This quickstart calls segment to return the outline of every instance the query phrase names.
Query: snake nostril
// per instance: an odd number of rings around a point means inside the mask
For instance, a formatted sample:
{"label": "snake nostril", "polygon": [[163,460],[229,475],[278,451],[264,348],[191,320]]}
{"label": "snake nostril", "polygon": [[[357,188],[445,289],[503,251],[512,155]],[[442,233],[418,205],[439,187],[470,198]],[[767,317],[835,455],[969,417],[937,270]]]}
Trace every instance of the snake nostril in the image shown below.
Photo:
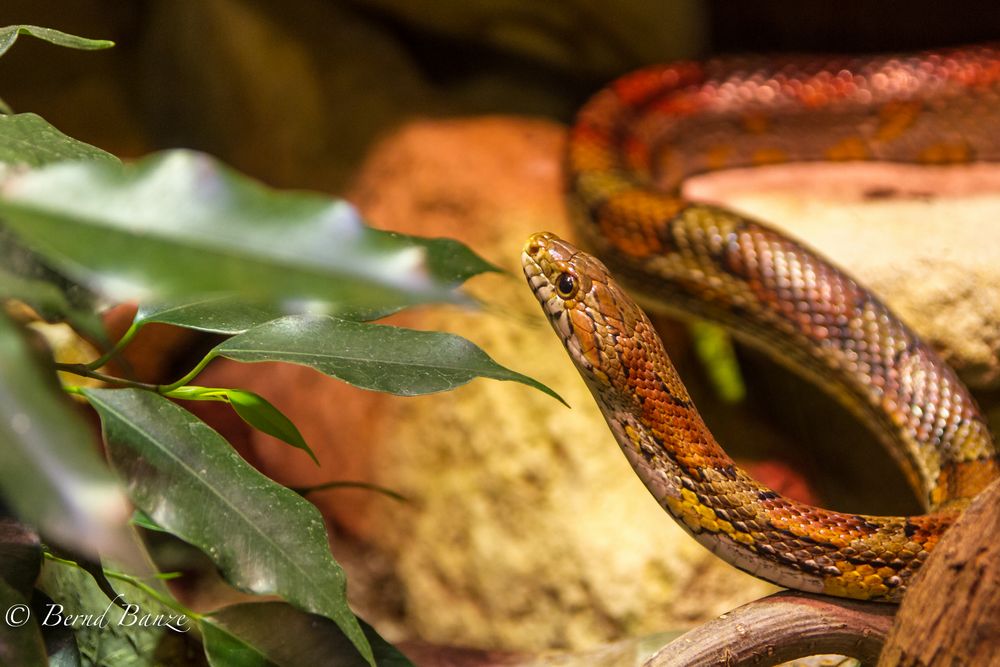
{"label": "snake nostril", "polygon": [[536,256],[539,252],[542,246],[536,241],[531,241],[528,245],[526,249],[528,256]]}

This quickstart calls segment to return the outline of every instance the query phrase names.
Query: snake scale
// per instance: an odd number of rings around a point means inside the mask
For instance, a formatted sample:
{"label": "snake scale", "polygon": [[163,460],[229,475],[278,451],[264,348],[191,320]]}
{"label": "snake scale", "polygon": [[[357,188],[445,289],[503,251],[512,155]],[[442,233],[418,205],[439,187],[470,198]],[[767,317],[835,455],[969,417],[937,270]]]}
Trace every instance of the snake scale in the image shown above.
{"label": "snake scale", "polygon": [[[980,47],[911,55],[848,59],[738,59],[651,67],[620,78],[594,96],[579,113],[568,142],[567,173],[570,208],[580,237],[601,261],[549,233],[534,234],[526,244],[521,260],[531,287],[594,396],[631,465],[661,505],[701,543],[737,567],[784,587],[845,597],[898,603],[915,572],[968,501],[1000,473],[993,438],[975,401],[950,368],[873,294],[811,249],[757,221],[726,209],[683,199],[680,186],[689,175],[715,170],[792,161],[891,161],[933,165],[1000,160],[1000,49]],[[720,447],[700,417],[648,319],[631,295],[647,307],[719,320],[739,337],[817,381],[868,423],[893,452],[929,513],[910,517],[870,516],[821,509],[782,496],[751,478]]]}

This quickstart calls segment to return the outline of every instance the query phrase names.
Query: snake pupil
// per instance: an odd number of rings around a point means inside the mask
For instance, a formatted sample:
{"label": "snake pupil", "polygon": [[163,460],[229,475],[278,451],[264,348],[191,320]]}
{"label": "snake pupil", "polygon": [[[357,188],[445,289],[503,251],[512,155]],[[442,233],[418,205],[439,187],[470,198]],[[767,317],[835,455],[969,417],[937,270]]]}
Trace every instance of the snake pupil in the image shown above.
{"label": "snake pupil", "polygon": [[562,273],[559,277],[556,285],[559,295],[564,298],[568,298],[572,297],[576,289],[576,283],[574,277],[568,273]]}

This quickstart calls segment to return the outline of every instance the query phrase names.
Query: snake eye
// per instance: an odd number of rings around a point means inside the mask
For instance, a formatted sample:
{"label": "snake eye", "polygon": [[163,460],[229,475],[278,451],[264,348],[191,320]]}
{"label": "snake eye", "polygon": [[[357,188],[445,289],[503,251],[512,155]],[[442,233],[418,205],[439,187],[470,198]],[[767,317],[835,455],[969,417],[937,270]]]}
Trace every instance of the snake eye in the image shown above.
{"label": "snake eye", "polygon": [[577,290],[577,282],[572,274],[564,272],[558,278],[556,282],[556,288],[559,296],[565,299],[569,299],[573,297]]}

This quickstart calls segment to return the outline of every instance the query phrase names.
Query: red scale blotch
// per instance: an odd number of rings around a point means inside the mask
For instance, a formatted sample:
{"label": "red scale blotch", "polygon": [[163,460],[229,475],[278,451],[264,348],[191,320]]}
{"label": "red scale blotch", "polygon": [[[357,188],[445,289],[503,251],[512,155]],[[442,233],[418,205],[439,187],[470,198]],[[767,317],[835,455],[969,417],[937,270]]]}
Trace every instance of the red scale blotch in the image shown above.
{"label": "red scale blotch", "polygon": [[701,83],[704,75],[701,65],[697,63],[677,63],[669,66],[654,66],[623,76],[612,84],[613,90],[624,105],[634,107],[648,102],[651,98],[661,96],[672,90]]}

